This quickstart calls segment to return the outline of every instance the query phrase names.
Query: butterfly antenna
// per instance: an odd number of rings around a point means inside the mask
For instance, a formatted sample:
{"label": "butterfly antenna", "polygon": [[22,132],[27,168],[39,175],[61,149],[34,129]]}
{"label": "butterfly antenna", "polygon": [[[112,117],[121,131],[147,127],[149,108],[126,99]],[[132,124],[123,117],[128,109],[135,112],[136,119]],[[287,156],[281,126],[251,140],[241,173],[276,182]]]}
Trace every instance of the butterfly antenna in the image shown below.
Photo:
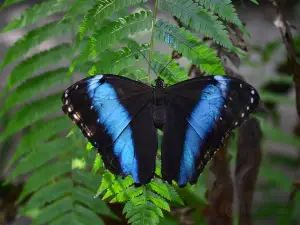
{"label": "butterfly antenna", "polygon": [[161,72],[158,73],[162,73],[173,60],[172,58],[171,60],[167,62],[167,63],[163,68],[161,71]]}
{"label": "butterfly antenna", "polygon": [[150,63],[144,54],[137,48],[136,48],[138,51],[144,58],[148,63],[148,64],[156,75],[157,76],[159,77],[159,75],[157,74],[152,66],[151,64],[150,66]]}

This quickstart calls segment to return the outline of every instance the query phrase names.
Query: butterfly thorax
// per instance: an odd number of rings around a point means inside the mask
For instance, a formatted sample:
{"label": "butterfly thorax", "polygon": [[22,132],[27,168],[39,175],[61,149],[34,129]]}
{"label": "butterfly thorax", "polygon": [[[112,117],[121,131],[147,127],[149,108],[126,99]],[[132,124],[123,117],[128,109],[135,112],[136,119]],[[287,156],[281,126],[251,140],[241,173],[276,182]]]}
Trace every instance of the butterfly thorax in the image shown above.
{"label": "butterfly thorax", "polygon": [[164,80],[159,77],[155,80],[155,86],[153,89],[153,121],[156,128],[161,129],[162,129],[165,122],[165,106],[164,108],[165,103],[164,84]]}

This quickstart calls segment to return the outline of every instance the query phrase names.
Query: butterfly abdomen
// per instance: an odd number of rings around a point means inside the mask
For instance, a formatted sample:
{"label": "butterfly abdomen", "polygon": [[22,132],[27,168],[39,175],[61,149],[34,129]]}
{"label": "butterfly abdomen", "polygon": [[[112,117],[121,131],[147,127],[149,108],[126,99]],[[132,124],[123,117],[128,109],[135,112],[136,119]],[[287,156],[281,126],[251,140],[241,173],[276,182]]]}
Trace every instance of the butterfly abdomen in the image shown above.
{"label": "butterfly abdomen", "polygon": [[153,120],[154,126],[158,129],[162,129],[164,125],[166,118],[165,103],[164,88],[160,86],[156,86],[153,91]]}

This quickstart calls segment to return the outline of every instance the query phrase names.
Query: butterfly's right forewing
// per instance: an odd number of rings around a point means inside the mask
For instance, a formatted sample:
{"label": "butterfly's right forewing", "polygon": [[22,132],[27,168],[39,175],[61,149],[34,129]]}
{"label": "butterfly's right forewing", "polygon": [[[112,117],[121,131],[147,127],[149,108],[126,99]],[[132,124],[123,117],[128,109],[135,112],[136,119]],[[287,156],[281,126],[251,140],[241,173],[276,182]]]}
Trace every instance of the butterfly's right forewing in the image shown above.
{"label": "butterfly's right forewing", "polygon": [[162,147],[162,170],[163,178],[169,182],[175,180],[181,187],[188,183],[192,184],[196,182],[198,177],[215,152],[222,144],[226,136],[236,127],[245,121],[258,105],[259,99],[259,95],[252,86],[241,80],[227,76],[206,76],[185,81],[172,86],[166,89],[166,95],[167,101],[166,108],[166,122],[164,126],[164,133]]}

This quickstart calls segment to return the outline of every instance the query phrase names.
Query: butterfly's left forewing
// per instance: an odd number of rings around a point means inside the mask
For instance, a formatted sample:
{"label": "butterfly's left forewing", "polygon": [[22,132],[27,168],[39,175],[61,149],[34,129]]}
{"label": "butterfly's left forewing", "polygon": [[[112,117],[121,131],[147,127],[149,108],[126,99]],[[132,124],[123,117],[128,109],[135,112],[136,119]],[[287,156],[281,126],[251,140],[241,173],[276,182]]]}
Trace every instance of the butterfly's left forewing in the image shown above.
{"label": "butterfly's left forewing", "polygon": [[135,183],[140,184],[147,183],[152,178],[155,167],[155,159],[157,148],[157,138],[156,131],[152,122],[152,108],[151,106],[152,88],[144,84],[123,77],[112,75],[100,75],[91,77],[79,81],[66,90],[62,98],[63,104],[63,110],[77,125],[81,130],[85,136],[99,152],[107,169],[116,174],[124,176],[131,175],[134,179]]}
{"label": "butterfly's left forewing", "polygon": [[241,80],[226,76],[206,76],[206,77],[191,79],[166,88],[166,121],[164,127],[164,133],[162,145],[162,174],[164,179],[169,182],[175,180],[180,186],[184,186],[188,183],[192,184],[196,182],[198,177],[203,170],[207,163],[212,157],[217,149],[221,146],[226,136],[236,127],[245,121],[256,108],[259,101],[259,97],[257,92],[252,86]]}

